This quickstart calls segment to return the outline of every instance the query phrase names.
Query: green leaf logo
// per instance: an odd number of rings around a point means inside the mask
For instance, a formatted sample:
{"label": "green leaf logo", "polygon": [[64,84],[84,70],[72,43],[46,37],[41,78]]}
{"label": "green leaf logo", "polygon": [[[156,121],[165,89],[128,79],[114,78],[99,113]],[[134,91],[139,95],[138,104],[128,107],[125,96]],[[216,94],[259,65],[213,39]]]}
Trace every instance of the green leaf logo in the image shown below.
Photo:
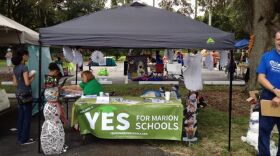
{"label": "green leaf logo", "polygon": [[210,36],[207,40],[207,44],[214,44],[215,42],[216,41],[212,38]]}

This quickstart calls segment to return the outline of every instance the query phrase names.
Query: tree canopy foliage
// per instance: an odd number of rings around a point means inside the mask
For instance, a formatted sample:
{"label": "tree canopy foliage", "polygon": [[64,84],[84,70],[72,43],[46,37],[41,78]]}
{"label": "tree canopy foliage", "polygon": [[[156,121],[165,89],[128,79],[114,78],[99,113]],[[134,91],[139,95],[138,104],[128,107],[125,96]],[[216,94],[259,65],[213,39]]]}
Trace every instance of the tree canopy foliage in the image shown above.
{"label": "tree canopy foliage", "polygon": [[[203,0],[197,0],[198,5],[203,7],[205,11],[205,16],[196,18],[199,20],[208,23],[208,16],[210,12],[212,16],[212,26],[235,34],[236,39],[247,37],[252,34],[256,35],[255,43],[250,58],[250,75],[252,82],[249,86],[256,86],[255,76],[256,77],[255,71],[262,53],[273,46],[273,39],[275,31],[280,29],[280,0]],[[92,12],[98,11],[104,8],[105,4],[108,0],[0,0],[0,13],[32,29],[37,30],[42,27],[50,26],[75,18],[79,17]],[[195,8],[192,7],[188,0],[162,0],[159,4],[159,6],[167,10],[180,13],[184,15],[189,16],[195,12]],[[120,6],[132,2],[132,0],[111,0],[111,7]]]}
{"label": "tree canopy foliage", "polygon": [[[209,13],[210,11],[212,15],[212,26],[228,32],[234,32],[237,39],[247,37],[249,37],[250,32],[252,27],[250,22],[252,21],[251,12],[251,0],[197,0],[197,5],[201,6],[205,12],[205,15],[201,17],[201,16],[196,17],[196,19],[205,23],[208,23]],[[166,10],[175,12],[177,7],[177,12],[185,15],[189,16],[195,12],[195,8],[186,0],[162,0],[159,4],[160,7],[166,9]]]}
{"label": "tree canopy foliage", "polygon": [[172,12],[176,11],[174,8],[177,8],[177,14],[178,13],[188,16],[190,16],[193,12],[193,7],[192,9],[190,2],[189,4],[188,0],[162,0],[159,4],[160,7]]}
{"label": "tree canopy foliage", "polygon": [[111,0],[111,8],[114,7],[120,6],[123,5],[130,3],[134,2],[132,1],[134,0]]}
{"label": "tree canopy foliage", "polygon": [[51,26],[80,16],[103,9],[105,5],[106,0],[0,0],[1,7],[0,9],[0,13],[32,29],[38,30],[38,28],[43,27]]}
{"label": "tree canopy foliage", "polygon": [[209,11],[211,11],[212,15],[212,26],[213,26],[222,30],[235,33],[236,40],[237,39],[239,39],[247,37],[248,38],[252,27],[250,23],[252,20],[252,15],[251,17],[252,11],[252,6],[250,0],[198,0],[198,4],[203,7],[204,7],[205,11],[205,15],[203,19],[203,22],[207,23],[208,19]]}
{"label": "tree canopy foliage", "polygon": [[[50,26],[75,18],[79,17],[92,12],[98,11],[104,8],[105,4],[108,0],[0,0],[0,5],[4,7],[0,7],[0,13],[32,29],[37,30],[42,27]],[[252,25],[249,23],[250,19],[250,13],[248,13],[248,7],[250,7],[250,0],[197,0],[198,4],[203,7],[206,12],[205,17],[197,17],[201,20],[207,24],[208,18],[208,14],[210,10],[212,14],[212,25],[222,30],[231,32],[235,32],[237,38],[241,38],[249,35]],[[159,4],[159,6],[165,9],[170,11],[177,12],[184,15],[189,16],[194,13],[194,9],[191,5],[188,0],[162,0]],[[111,7],[121,6],[122,5],[133,2],[133,0],[111,0]]]}

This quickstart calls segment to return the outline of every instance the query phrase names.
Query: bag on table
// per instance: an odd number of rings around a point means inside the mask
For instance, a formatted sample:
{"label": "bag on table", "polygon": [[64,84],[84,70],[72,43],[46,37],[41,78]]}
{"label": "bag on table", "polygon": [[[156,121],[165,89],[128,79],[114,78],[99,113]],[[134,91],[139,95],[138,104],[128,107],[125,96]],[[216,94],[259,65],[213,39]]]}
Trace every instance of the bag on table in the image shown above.
{"label": "bag on table", "polygon": [[32,104],[33,102],[33,98],[31,92],[27,92],[29,93],[20,93],[17,95],[19,102],[19,104],[28,104],[28,103]]}

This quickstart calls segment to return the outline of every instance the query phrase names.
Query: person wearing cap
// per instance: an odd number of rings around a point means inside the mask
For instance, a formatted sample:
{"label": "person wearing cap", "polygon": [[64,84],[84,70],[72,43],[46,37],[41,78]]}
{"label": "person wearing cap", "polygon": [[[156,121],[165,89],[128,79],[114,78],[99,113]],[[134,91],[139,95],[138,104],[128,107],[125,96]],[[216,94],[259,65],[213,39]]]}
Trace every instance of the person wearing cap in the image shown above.
{"label": "person wearing cap", "polygon": [[8,47],[7,52],[5,56],[6,58],[6,62],[8,69],[8,70],[10,74],[12,67],[11,69],[12,63],[11,61],[12,57],[12,51],[10,47],[9,49]]}

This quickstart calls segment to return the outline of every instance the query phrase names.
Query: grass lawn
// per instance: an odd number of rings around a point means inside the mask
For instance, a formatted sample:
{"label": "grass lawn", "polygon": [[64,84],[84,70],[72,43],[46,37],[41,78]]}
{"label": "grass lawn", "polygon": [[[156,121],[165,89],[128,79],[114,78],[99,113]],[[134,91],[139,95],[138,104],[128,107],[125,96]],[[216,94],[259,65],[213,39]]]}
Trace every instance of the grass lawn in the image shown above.
{"label": "grass lawn", "polygon": [[6,67],[6,60],[0,60],[0,69],[2,67]]}
{"label": "grass lawn", "polygon": [[[205,86],[201,94],[204,96],[208,106],[200,110],[198,114],[198,129],[199,139],[198,143],[190,146],[183,142],[176,141],[154,140],[146,140],[148,144],[158,147],[169,152],[173,155],[194,156],[230,155],[227,151],[228,145],[228,86]],[[242,88],[237,86],[233,88],[233,102],[232,125],[231,148],[231,155],[238,156],[247,156],[256,155],[256,150],[251,146],[241,141],[241,136],[245,136],[248,128],[249,112],[250,107],[245,100],[247,96],[242,93]],[[105,92],[115,91],[118,96],[130,95],[131,96],[139,96],[145,90],[158,90],[161,85],[147,85],[129,84],[125,85],[121,84],[113,84],[111,85],[104,85]],[[182,103],[184,104],[186,100],[187,91],[184,86],[180,86],[180,92],[182,96]],[[0,88],[5,88],[9,94],[15,91],[15,87],[7,86],[0,86]],[[166,85],[166,90],[170,90],[171,86]]]}
{"label": "grass lawn", "polygon": [[[219,111],[209,107],[207,107],[200,111],[198,115],[198,128],[199,140],[197,144],[193,144],[190,146],[183,142],[165,141],[153,141],[148,142],[156,146],[157,146],[166,151],[168,151],[175,155],[194,156],[203,156],[207,155],[212,156],[212,155],[219,156],[219,155],[224,156],[229,155],[228,150],[227,152],[228,146],[228,113]],[[251,146],[246,143],[243,143],[240,138],[241,136],[245,136],[248,128],[248,118],[240,116],[234,116],[232,119],[232,125],[231,148],[231,155],[238,156],[249,156],[256,155],[256,150]]]}

